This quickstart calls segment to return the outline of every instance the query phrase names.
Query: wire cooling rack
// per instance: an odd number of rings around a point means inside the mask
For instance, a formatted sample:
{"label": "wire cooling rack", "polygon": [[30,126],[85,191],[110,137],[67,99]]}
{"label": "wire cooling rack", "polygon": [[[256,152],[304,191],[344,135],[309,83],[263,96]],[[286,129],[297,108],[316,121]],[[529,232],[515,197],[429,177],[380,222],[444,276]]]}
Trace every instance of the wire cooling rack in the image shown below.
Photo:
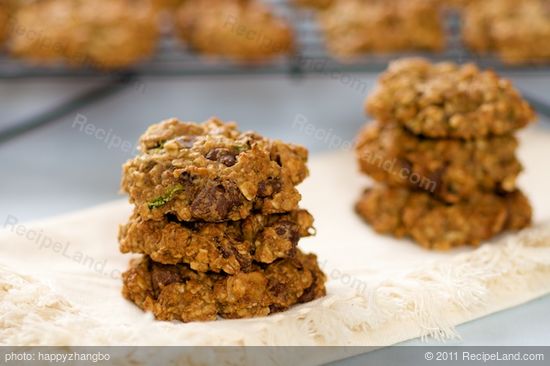
{"label": "wire cooling rack", "polygon": [[[514,73],[543,73],[550,76],[550,66],[507,66],[494,57],[486,56],[481,57],[468,51],[461,42],[460,21],[457,13],[449,12],[445,13],[445,22],[447,37],[447,45],[445,50],[439,53],[425,53],[369,54],[344,62],[333,58],[327,51],[313,12],[299,9],[289,5],[289,0],[264,0],[270,3],[278,14],[288,20],[294,28],[296,45],[294,53],[259,65],[239,65],[226,60],[207,59],[187,48],[173,36],[166,35],[160,40],[157,51],[152,58],[132,68],[111,72],[103,72],[89,68],[75,68],[62,65],[50,66],[42,66],[30,65],[5,55],[0,55],[0,80],[16,80],[24,78],[101,78],[105,80],[104,84],[53,108],[47,112],[23,121],[13,121],[8,129],[0,130],[0,143],[17,136],[31,129],[50,122],[64,115],[103,98],[110,96],[122,87],[130,84],[139,76],[175,76],[230,75],[263,75],[270,74],[296,76],[337,72],[345,73],[362,72],[379,72],[385,69],[390,61],[400,57],[421,56],[436,61],[449,60],[459,62],[474,62],[484,68],[490,68],[499,72]],[[550,116],[550,106],[523,91],[525,96],[542,115]]]}
{"label": "wire cooling rack", "polygon": [[[495,57],[485,56],[481,57],[470,52],[463,46],[460,35],[460,22],[457,14],[449,11],[444,15],[447,35],[447,48],[441,53],[431,53],[368,54],[345,62],[334,59],[327,51],[313,12],[296,8],[290,5],[288,0],[263,0],[270,3],[275,11],[291,23],[295,31],[296,52],[260,65],[239,65],[226,60],[208,59],[188,49],[172,35],[166,35],[160,40],[157,51],[152,58],[127,70],[106,73],[110,75],[129,73],[148,76],[169,76],[247,74],[312,74],[331,71],[352,72],[379,72],[386,68],[388,63],[395,58],[410,56],[422,56],[436,61],[449,60],[460,62],[472,61],[483,67],[494,69],[498,71],[521,72],[550,72],[550,66],[506,66]],[[39,66],[27,64],[23,61],[14,59],[5,54],[0,56],[0,79],[48,77],[95,77],[107,74],[90,68],[73,68],[62,65],[52,66]]]}

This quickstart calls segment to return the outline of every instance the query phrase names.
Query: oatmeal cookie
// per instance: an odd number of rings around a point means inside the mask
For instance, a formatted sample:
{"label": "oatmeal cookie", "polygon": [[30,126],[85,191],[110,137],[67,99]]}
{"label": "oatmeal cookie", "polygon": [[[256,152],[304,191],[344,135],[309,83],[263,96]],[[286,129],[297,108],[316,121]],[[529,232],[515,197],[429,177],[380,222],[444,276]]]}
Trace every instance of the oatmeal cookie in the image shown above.
{"label": "oatmeal cookie", "polygon": [[145,220],[135,213],[130,219],[128,223],[120,228],[119,238],[121,253],[139,253],[149,255],[153,261],[165,264],[188,263],[191,269],[201,272],[211,271],[232,274],[250,269],[253,262],[264,263],[271,263],[280,258],[292,257],[295,253],[296,247],[300,238],[309,236],[314,233],[312,216],[306,210],[297,210],[289,213],[274,215],[252,215],[243,220],[220,223],[190,222],[180,222],[167,218],[161,221]]}
{"label": "oatmeal cookie", "polygon": [[443,203],[427,193],[399,188],[391,188],[384,186],[377,186],[365,191],[356,206],[357,213],[379,233],[390,234],[400,238],[406,236],[410,237],[424,247],[432,249],[445,250],[458,246],[467,245],[477,245],[506,230],[519,230],[531,225],[532,210],[528,199],[519,191],[508,193],[501,195],[486,193],[472,194],[467,200],[451,205]]}
{"label": "oatmeal cookie", "polygon": [[240,62],[261,62],[291,52],[293,48],[293,33],[288,23],[274,14],[266,5],[256,0],[204,0],[199,2],[195,1],[185,1],[178,10],[176,16],[176,25],[181,39],[193,49],[203,54],[213,56],[228,58]]}
{"label": "oatmeal cookie", "polygon": [[370,52],[394,52],[410,50],[419,50],[440,51],[444,48],[445,42],[444,27],[439,8],[430,0],[342,0],[333,4],[328,11],[323,12],[319,15],[319,19],[329,51],[336,56],[342,58],[347,58]]}
{"label": "oatmeal cookie", "polygon": [[264,316],[285,310],[296,304],[312,301],[325,295],[325,276],[318,266],[315,255],[297,252],[295,257],[279,260],[269,265],[254,265],[249,272],[240,272],[232,275],[196,272],[190,269],[188,265],[165,265],[154,262],[146,256],[140,260],[133,261],[129,270],[123,274],[123,295],[143,310],[152,312],[158,320],[179,320],[184,322],[214,320],[219,316],[225,318],[240,318]]}
{"label": "oatmeal cookie", "polygon": [[550,4],[550,0],[486,0],[473,2],[465,8],[463,23],[463,37],[467,46],[476,52],[481,53],[496,52],[506,64],[533,64],[550,62]]}
{"label": "oatmeal cookie", "polygon": [[167,214],[172,214],[180,221],[194,221],[199,220],[214,222],[243,219],[254,213],[268,215],[296,210],[301,197],[295,186],[303,181],[308,174],[307,163],[308,152],[305,148],[264,138],[253,132],[239,132],[235,123],[226,123],[214,118],[200,124],[170,119],[150,127],[140,139],[141,153],[123,166],[122,190],[129,194],[131,203],[136,204],[136,210],[142,218],[161,220]]}
{"label": "oatmeal cookie", "polygon": [[9,4],[7,0],[0,0],[0,45],[1,47],[7,37],[8,32],[9,28],[9,16],[10,18]]}
{"label": "oatmeal cookie", "polygon": [[493,135],[505,135],[524,127],[534,120],[534,112],[508,80],[500,78],[497,74],[491,71],[480,71],[474,64],[458,65],[448,62],[432,64],[426,60],[418,58],[411,58],[393,62],[381,77],[377,89],[367,98],[366,105],[367,112],[383,123],[392,123],[396,122],[415,134],[433,138],[461,138],[466,139],[481,138]]}
{"label": "oatmeal cookie", "polygon": [[479,1],[485,1],[483,0],[438,0],[438,3],[444,7],[448,7],[461,10],[465,7],[471,3]]}
{"label": "oatmeal cookie", "polygon": [[356,151],[361,170],[377,181],[393,186],[426,190],[443,200],[450,203],[456,202],[468,197],[477,191],[495,192],[511,192],[516,190],[516,179],[522,170],[522,166],[516,156],[518,142],[516,138],[509,135],[471,140],[449,139],[426,139],[412,134],[398,125],[375,122],[368,125],[360,132],[357,142]]}
{"label": "oatmeal cookie", "polygon": [[153,5],[158,9],[164,9],[171,10],[171,11],[175,9],[182,4],[182,3],[187,0],[152,0]]}
{"label": "oatmeal cookie", "polygon": [[148,0],[98,0],[94,1],[76,0],[42,0],[31,2],[19,8],[14,17],[13,28],[13,35],[10,40],[10,51],[16,56],[38,63],[50,64],[60,62],[81,66],[91,66],[104,69],[121,68],[131,65],[152,54],[156,45],[158,34],[158,27],[156,13]]}
{"label": "oatmeal cookie", "polygon": [[298,6],[315,9],[325,9],[332,5],[334,3],[339,1],[337,0],[292,0],[293,3]]}

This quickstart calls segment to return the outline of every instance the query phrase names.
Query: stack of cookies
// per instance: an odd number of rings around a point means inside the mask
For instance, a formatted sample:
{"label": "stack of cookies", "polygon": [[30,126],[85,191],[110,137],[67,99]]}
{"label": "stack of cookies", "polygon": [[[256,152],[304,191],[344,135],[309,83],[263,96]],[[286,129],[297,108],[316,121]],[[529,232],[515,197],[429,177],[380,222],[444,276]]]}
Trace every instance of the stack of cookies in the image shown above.
{"label": "stack of cookies", "polygon": [[140,155],[124,164],[122,188],[130,197],[135,209],[127,224],[121,227],[119,238],[122,253],[138,253],[144,256],[132,262],[129,270],[123,274],[123,295],[144,310],[152,312],[157,319],[190,321],[260,316],[284,310],[295,304],[311,301],[325,294],[325,278],[314,255],[302,253],[297,247],[299,239],[314,234],[312,215],[298,207],[301,196],[295,187],[308,176],[306,148],[268,139],[251,132],[241,133],[234,123],[226,123],[214,118],[200,124],[184,122],[173,119],[151,126],[140,139]]}
{"label": "stack of cookies", "polygon": [[491,71],[482,71],[472,64],[460,66],[452,63],[432,64],[422,59],[405,59],[394,62],[382,76],[376,90],[367,98],[366,109],[376,120],[361,131],[356,148],[361,170],[379,183],[365,191],[356,206],[358,213],[379,232],[392,234],[398,237],[409,236],[426,248],[445,249],[462,245],[476,245],[506,230],[518,230],[530,225],[532,212],[529,201],[516,186],[516,181],[523,168],[516,155],[518,142],[513,133],[534,121],[534,112],[511,84]]}

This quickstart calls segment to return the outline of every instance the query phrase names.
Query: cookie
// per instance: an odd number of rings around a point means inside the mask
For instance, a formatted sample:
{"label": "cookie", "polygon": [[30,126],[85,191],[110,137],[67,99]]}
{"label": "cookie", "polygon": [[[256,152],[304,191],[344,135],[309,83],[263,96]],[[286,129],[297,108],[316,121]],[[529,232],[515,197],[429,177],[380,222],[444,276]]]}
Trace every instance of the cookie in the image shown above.
{"label": "cookie", "polygon": [[487,193],[472,194],[467,200],[451,205],[443,203],[427,193],[418,191],[411,191],[401,188],[392,188],[384,186],[376,186],[365,191],[355,207],[359,215],[379,233],[390,234],[396,237],[410,237],[424,247],[432,249],[445,250],[458,246],[471,245],[475,246],[507,230],[520,230],[530,225],[532,216],[532,209],[528,200],[520,191],[513,192],[502,195]]}
{"label": "cookie", "polygon": [[182,3],[187,0],[152,0],[153,6],[160,10],[168,10],[172,11],[182,4]]}
{"label": "cookie", "polygon": [[482,71],[472,64],[459,65],[449,62],[433,64],[426,60],[418,58],[412,58],[394,61],[380,78],[378,87],[368,96],[365,110],[382,123],[399,123],[414,134],[434,138],[455,138],[470,139],[509,134],[528,125],[535,117],[533,110],[508,80],[500,78],[497,74],[491,71]]}
{"label": "cookie", "polygon": [[518,141],[514,136],[509,135],[471,140],[449,139],[429,139],[416,136],[397,124],[374,122],[364,127],[357,139],[356,152],[361,170],[375,180],[391,186],[425,190],[442,200],[452,203],[465,199],[477,191],[494,192],[511,192],[516,190],[516,180],[523,168],[516,156]]}
{"label": "cookie", "polygon": [[306,210],[298,210],[288,213],[268,216],[252,215],[243,220],[222,223],[182,222],[167,218],[161,221],[145,220],[135,213],[127,224],[121,227],[119,235],[120,249],[122,253],[139,253],[149,255],[154,262],[166,264],[187,263],[192,270],[200,272],[224,272],[230,274],[250,270],[254,262],[261,263],[271,263],[280,258],[285,258],[294,256],[299,239],[314,234],[313,218]]}
{"label": "cookie", "polygon": [[9,26],[9,15],[10,17],[8,6],[8,1],[6,0],[0,0],[0,46],[1,46],[7,37]]}
{"label": "cookie", "polygon": [[446,7],[453,9],[461,10],[465,7],[471,3],[479,1],[480,0],[438,0],[438,2],[441,6]]}
{"label": "cookie", "polygon": [[334,3],[338,1],[339,0],[292,0],[292,3],[297,6],[308,8],[317,9],[325,9],[329,7]]}
{"label": "cookie", "polygon": [[13,27],[13,35],[10,40],[10,50],[13,55],[40,64],[52,64],[63,62],[73,65],[110,69],[122,68],[134,64],[151,55],[156,47],[158,35],[158,27],[156,13],[148,0],[100,0],[94,1],[72,0],[43,0],[29,3],[19,9],[14,16]]}
{"label": "cookie", "polygon": [[507,64],[539,64],[550,63],[550,4],[549,0],[527,0],[523,1],[507,0],[488,0],[486,1],[474,1],[465,8],[462,31],[466,45],[473,51],[483,54],[494,52]]}
{"label": "cookie", "polygon": [[130,269],[123,274],[123,295],[143,310],[152,312],[158,320],[179,320],[184,322],[214,320],[219,316],[225,318],[239,318],[265,316],[285,310],[296,304],[312,301],[325,295],[325,276],[318,266],[315,255],[298,252],[293,258],[279,260],[267,266],[253,265],[249,272],[239,272],[233,275],[195,272],[187,265],[165,265],[154,262],[146,256],[133,262]]}
{"label": "cookie", "polygon": [[439,9],[433,1],[429,0],[341,0],[334,3],[328,11],[322,12],[319,16],[320,25],[324,35],[327,47],[330,53],[340,58],[348,58],[358,55],[371,52],[397,52],[415,50],[440,51],[444,48],[445,42],[444,26]]}
{"label": "cookie", "polygon": [[193,50],[205,55],[226,58],[239,62],[253,63],[266,61],[274,57],[290,53],[293,48],[293,33],[288,23],[280,17],[276,16],[268,6],[257,0],[204,0],[202,1],[185,1],[177,11],[176,16],[176,28],[181,39]]}
{"label": "cookie", "polygon": [[234,123],[226,123],[214,118],[201,124],[173,119],[151,126],[141,138],[139,155],[125,164],[123,168],[122,189],[129,194],[131,203],[136,204],[136,212],[143,218],[161,220],[168,214],[172,214],[180,221],[198,221],[218,222],[243,219],[254,213],[266,215],[288,212],[297,209],[301,197],[295,186],[303,181],[308,174],[307,163],[308,152],[305,148],[268,139],[252,132],[241,133]]}

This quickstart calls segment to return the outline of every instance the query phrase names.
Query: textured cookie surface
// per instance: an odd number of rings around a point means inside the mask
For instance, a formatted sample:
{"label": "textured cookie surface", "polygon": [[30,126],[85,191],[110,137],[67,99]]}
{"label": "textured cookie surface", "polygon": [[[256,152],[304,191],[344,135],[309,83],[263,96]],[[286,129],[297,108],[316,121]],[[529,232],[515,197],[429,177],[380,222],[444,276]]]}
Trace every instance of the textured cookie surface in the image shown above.
{"label": "textured cookie surface", "polygon": [[460,138],[469,139],[497,135],[509,134],[527,125],[534,120],[534,112],[508,80],[501,78],[492,71],[482,71],[472,64],[458,65],[451,63],[441,63],[433,64],[424,59],[412,58],[393,62],[381,77],[377,88],[367,99],[366,108],[369,113],[382,123],[399,123],[414,134],[434,138]]}
{"label": "textured cookie surface", "polygon": [[254,0],[203,0],[201,1],[184,1],[176,15],[176,24],[181,39],[193,49],[206,55],[223,57],[244,62],[261,62],[279,55],[289,54],[293,47],[293,33],[288,23],[280,17],[276,16],[268,6],[260,1]]}
{"label": "textured cookie surface", "polygon": [[550,57],[550,4],[548,0],[488,0],[484,1],[472,1],[464,10],[464,17],[463,36],[468,47],[479,53],[496,52],[506,63],[517,64],[550,63]]}
{"label": "textured cookie surface", "polygon": [[379,182],[393,186],[424,190],[447,202],[455,202],[465,199],[477,191],[494,192],[510,192],[516,190],[516,180],[523,168],[515,155],[519,143],[515,137],[509,135],[471,140],[451,139],[429,139],[416,136],[397,124],[383,124],[375,122],[364,127],[358,137],[356,151],[361,170]]}
{"label": "textured cookie surface", "polygon": [[153,53],[158,37],[157,17],[152,5],[148,0],[97,0],[93,1],[75,0],[40,0],[21,6],[14,17],[12,37],[10,41],[10,50],[14,55],[39,63],[51,63],[64,62],[68,64],[90,66],[101,68],[119,68],[134,64]]}
{"label": "textured cookie surface", "polygon": [[308,174],[306,164],[308,154],[306,148],[267,139],[251,132],[241,133],[234,123],[225,123],[215,118],[200,124],[180,121],[175,119],[167,120],[150,127],[140,140],[141,154],[126,163],[123,169],[122,189],[127,192],[141,217],[162,220],[166,214],[174,214],[179,221],[194,221],[199,220],[214,222],[243,219],[254,213],[269,214],[288,212],[296,209],[301,198],[295,186],[303,181]]}
{"label": "textured cookie surface", "polygon": [[438,51],[443,49],[445,41],[444,29],[440,11],[433,1],[427,0],[341,0],[336,2],[326,11],[320,14],[320,22],[329,51],[338,57],[345,58],[369,52],[392,52],[412,50],[425,50]]}
{"label": "textured cookie surface", "polygon": [[506,230],[520,230],[530,225],[532,216],[532,210],[528,200],[519,190],[505,195],[485,194],[474,194],[466,201],[450,205],[444,203],[423,192],[414,192],[400,188],[389,188],[385,186],[377,186],[365,191],[358,202],[356,207],[357,213],[379,233],[389,234],[399,237],[410,237],[424,247],[443,250],[462,245],[477,245]]}
{"label": "textured cookie surface", "polygon": [[213,320],[219,316],[225,318],[238,318],[264,316],[287,309],[293,305],[308,302],[325,295],[325,277],[319,268],[315,256],[304,254],[298,251],[293,258],[279,260],[267,266],[255,266],[248,272],[241,272],[231,275],[195,272],[186,265],[164,265],[156,263],[145,257],[132,263],[130,269],[123,274],[123,295],[143,310],[150,311],[160,320],[179,320],[183,322]]}
{"label": "textured cookie surface", "polygon": [[316,9],[325,9],[329,7],[331,5],[338,1],[339,0],[292,0],[292,3],[298,6],[299,6]]}
{"label": "textured cookie surface", "polygon": [[313,218],[306,210],[298,210],[289,213],[269,216],[253,215],[241,221],[234,221],[222,223],[188,222],[180,222],[168,219],[157,221],[143,219],[135,213],[126,225],[121,227],[119,238],[121,252],[147,254],[153,261],[165,264],[188,263],[191,269],[201,272],[211,271],[231,274],[250,270],[254,263],[271,263],[280,258],[294,257],[299,239],[313,234]]}
{"label": "textured cookie surface", "polygon": [[0,0],[0,48],[7,37],[7,34],[10,26],[9,21],[10,14],[8,5],[9,5],[7,0]]}

